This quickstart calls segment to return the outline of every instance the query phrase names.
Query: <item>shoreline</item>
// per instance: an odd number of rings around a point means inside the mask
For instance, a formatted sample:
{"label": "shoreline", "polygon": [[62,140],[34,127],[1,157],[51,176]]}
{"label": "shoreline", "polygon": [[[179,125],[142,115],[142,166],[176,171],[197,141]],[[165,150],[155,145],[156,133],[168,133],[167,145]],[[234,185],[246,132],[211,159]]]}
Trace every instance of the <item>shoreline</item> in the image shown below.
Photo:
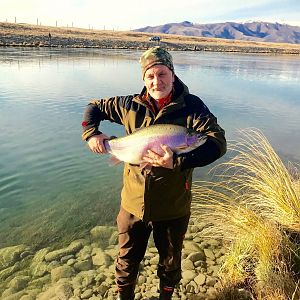
{"label": "shoreline", "polygon": [[41,47],[58,48],[84,48],[145,50],[156,45],[160,45],[168,50],[175,51],[198,51],[240,53],[299,55],[300,53],[300,45],[296,44],[255,42],[251,41],[231,40],[212,38],[159,34],[161,38],[161,42],[153,42],[148,39],[156,33],[147,33],[127,31],[95,30],[91,29],[71,28],[44,26],[25,24],[6,23],[0,22],[0,47],[32,47],[37,48]]}
{"label": "shoreline", "polygon": [[[74,300],[87,299],[94,300],[115,298],[117,291],[115,283],[115,262],[118,250],[117,246],[118,234],[114,226],[95,226],[87,237],[72,242],[64,247],[52,249],[46,248],[35,250],[23,244],[0,249],[0,294],[2,300],[27,300],[70,299]],[[189,299],[200,300],[216,299],[222,292],[218,273],[227,250],[220,240],[203,237],[201,233],[206,224],[196,224],[191,220],[185,239],[182,257],[182,279],[174,293],[174,300],[185,300]],[[156,273],[159,256],[151,238],[144,258],[140,267],[135,293],[135,300],[148,299],[158,299],[158,292],[159,280]],[[240,290],[241,297],[245,295],[245,290]]]}

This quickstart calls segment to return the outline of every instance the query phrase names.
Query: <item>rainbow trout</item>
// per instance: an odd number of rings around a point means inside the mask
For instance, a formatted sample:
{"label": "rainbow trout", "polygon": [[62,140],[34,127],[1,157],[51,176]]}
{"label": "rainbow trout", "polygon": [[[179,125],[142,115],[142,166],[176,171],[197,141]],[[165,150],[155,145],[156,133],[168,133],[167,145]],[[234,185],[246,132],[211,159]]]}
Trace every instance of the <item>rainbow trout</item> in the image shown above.
{"label": "rainbow trout", "polygon": [[143,128],[142,128],[129,135],[104,141],[104,145],[107,151],[113,156],[115,161],[121,161],[137,165],[143,164],[143,156],[147,155],[147,150],[151,150],[162,156],[164,151],[160,148],[162,144],[169,146],[171,150],[177,154],[186,153],[193,150],[201,145],[206,141],[207,137],[206,135],[199,133],[181,126],[169,124],[158,124]]}

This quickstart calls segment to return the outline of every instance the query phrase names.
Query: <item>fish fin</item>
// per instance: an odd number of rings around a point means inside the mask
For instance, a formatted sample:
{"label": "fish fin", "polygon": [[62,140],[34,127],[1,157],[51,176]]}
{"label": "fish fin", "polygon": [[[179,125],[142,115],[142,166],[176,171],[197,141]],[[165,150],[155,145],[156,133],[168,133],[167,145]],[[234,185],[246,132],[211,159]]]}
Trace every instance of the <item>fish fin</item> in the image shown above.
{"label": "fish fin", "polygon": [[117,158],[117,157],[112,155],[109,160],[109,164],[113,166],[114,166],[121,163],[122,161]]}
{"label": "fish fin", "polygon": [[185,144],[183,145],[177,146],[176,149],[181,150],[188,148],[187,147],[187,145]]}
{"label": "fish fin", "polygon": [[147,169],[151,169],[151,167],[148,162],[142,162],[140,165],[140,170]]}

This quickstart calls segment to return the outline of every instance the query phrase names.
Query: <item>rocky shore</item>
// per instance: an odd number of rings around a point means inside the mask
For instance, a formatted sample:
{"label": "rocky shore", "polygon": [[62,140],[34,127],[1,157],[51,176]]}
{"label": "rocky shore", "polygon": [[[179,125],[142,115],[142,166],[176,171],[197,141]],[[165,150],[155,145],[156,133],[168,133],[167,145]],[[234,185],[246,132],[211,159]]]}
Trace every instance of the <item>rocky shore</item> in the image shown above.
{"label": "rocky shore", "polygon": [[0,23],[0,46],[31,47],[47,47],[80,48],[122,49],[139,49],[143,50],[159,44],[169,50],[188,51],[236,52],[249,53],[284,54],[300,54],[300,45],[283,43],[268,43],[210,38],[185,36],[181,36],[168,34],[160,34],[161,42],[149,41],[149,38],[155,34],[138,32],[124,31],[96,30],[91,30],[76,28],[63,28],[25,24],[5,23]]}
{"label": "rocky shore", "polygon": [[[114,279],[114,263],[117,253],[117,241],[118,235],[115,227],[96,226],[85,239],[75,240],[71,244],[59,249],[44,248],[34,252],[28,245],[19,245],[0,249],[0,295],[2,300],[61,300],[68,299],[73,300],[88,299],[92,300],[101,299],[116,299],[116,288]],[[204,225],[194,225],[191,220],[184,244],[182,265],[183,273],[181,282],[175,292],[174,299],[217,299],[219,283],[218,272],[224,256],[225,249],[219,240],[202,238],[201,231]],[[158,261],[158,255],[152,239],[151,239],[148,246],[147,252],[140,269],[135,299],[158,299],[158,286],[159,280],[156,275],[156,269]]]}

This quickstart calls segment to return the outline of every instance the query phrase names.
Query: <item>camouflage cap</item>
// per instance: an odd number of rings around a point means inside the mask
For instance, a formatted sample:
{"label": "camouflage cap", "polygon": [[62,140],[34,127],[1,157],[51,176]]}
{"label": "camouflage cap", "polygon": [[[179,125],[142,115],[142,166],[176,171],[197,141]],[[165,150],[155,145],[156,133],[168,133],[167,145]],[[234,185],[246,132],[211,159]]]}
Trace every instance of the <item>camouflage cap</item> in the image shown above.
{"label": "camouflage cap", "polygon": [[173,60],[171,55],[164,49],[158,46],[151,48],[144,52],[140,58],[139,62],[140,62],[142,70],[142,78],[144,78],[145,72],[150,68],[155,65],[159,65],[159,64],[167,66],[170,70],[174,72]]}

